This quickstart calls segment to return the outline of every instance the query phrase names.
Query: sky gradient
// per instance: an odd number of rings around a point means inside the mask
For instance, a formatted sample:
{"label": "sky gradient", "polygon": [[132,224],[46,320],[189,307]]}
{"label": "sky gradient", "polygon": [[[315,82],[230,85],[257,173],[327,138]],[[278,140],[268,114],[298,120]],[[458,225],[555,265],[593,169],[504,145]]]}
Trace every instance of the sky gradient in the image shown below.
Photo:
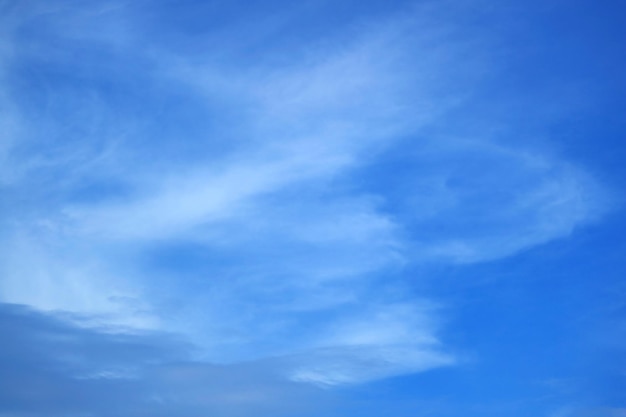
{"label": "sky gradient", "polygon": [[626,217],[623,189],[626,182],[626,93],[625,6],[616,1],[513,0],[397,1],[153,1],[0,0],[0,383],[0,417],[146,416],[427,417],[626,417]]}

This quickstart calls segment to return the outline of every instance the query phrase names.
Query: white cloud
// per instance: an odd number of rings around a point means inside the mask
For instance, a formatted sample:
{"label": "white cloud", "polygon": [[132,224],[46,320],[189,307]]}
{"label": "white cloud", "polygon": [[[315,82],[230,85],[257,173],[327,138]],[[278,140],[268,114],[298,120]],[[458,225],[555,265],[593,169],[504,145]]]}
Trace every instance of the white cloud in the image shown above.
{"label": "white cloud", "polygon": [[290,373],[290,377],[296,381],[309,382],[325,386],[329,386],[359,382],[413,372],[418,372],[434,368],[453,364],[455,360],[452,355],[444,353],[436,337],[432,314],[426,306],[415,303],[409,304],[387,304],[370,308],[360,309],[333,323],[313,342],[313,346],[319,346],[316,350],[303,353]]}
{"label": "white cloud", "polygon": [[65,311],[91,318],[90,324],[100,326],[116,326],[129,329],[143,329],[158,327],[158,319],[150,313],[141,298],[139,291],[131,283],[116,275],[113,268],[106,266],[106,261],[85,246],[87,242],[77,242],[67,243],[61,238],[41,227],[28,232],[24,230],[15,230],[3,239],[3,246],[11,249],[1,254],[0,270],[4,278],[0,283],[0,296],[5,301],[33,306],[41,310],[58,312]]}
{"label": "white cloud", "polygon": [[[182,125],[162,133],[159,122],[174,116],[163,110],[139,120],[116,111],[103,92],[96,101],[69,99],[62,116],[82,127],[74,131],[45,109],[32,109],[54,132],[31,129],[32,154],[19,155],[6,145],[5,156],[30,166],[13,185],[17,202],[5,209],[12,223],[3,223],[2,240],[13,251],[3,256],[1,300],[28,304],[38,308],[98,315],[111,324],[181,331],[201,346],[204,359],[233,363],[280,356],[286,373],[291,379],[326,385],[357,382],[454,363],[441,346],[434,311],[423,308],[423,301],[396,297],[401,265],[412,262],[474,262],[498,259],[567,234],[603,213],[598,187],[591,178],[555,157],[527,152],[516,137],[505,145],[485,136],[463,141],[446,133],[454,121],[446,112],[461,108],[479,71],[468,68],[466,42],[408,19],[388,23],[344,42],[328,43],[284,65],[233,68],[208,53],[196,57],[153,44],[139,34],[120,29],[119,10],[84,10],[69,15],[70,28],[48,27],[63,45],[75,46],[79,39],[94,47],[145,63],[146,67],[103,68],[85,82],[122,78],[158,80],[145,89],[158,88],[220,127],[194,130]],[[230,142],[226,150],[172,156],[168,153],[179,143]],[[406,154],[406,169],[389,168],[376,179],[371,169],[395,153]],[[61,49],[47,56],[47,62],[79,65]],[[118,185],[124,191],[99,192],[99,182]],[[67,109],[98,116],[98,120],[68,116]],[[190,260],[176,251],[191,247],[200,254]],[[32,54],[46,49],[46,39],[36,39]],[[137,93],[135,107],[154,97]],[[109,28],[123,35],[108,37]],[[98,198],[78,198],[83,192]],[[466,77],[454,72],[461,65]],[[110,120],[116,129],[104,129]]]}
{"label": "white cloud", "polygon": [[398,204],[405,210],[402,214],[414,232],[416,257],[428,261],[433,259],[446,262],[468,263],[494,260],[514,254],[522,250],[568,235],[577,227],[598,220],[610,206],[608,193],[585,173],[570,165],[549,156],[526,151],[516,146],[505,146],[484,141],[452,141],[435,143],[436,151],[428,148],[423,154],[416,153],[416,166],[408,171],[415,177],[399,179],[414,184],[413,193],[402,196]]}
{"label": "white cloud", "polygon": [[343,346],[315,351],[307,351],[301,356],[295,356],[291,359],[298,364],[287,374],[292,381],[311,383],[324,387],[360,383],[404,374],[421,372],[435,368],[452,365],[455,361],[452,357],[441,352],[436,349],[421,349],[414,346],[392,345],[374,345],[369,347],[353,346]]}

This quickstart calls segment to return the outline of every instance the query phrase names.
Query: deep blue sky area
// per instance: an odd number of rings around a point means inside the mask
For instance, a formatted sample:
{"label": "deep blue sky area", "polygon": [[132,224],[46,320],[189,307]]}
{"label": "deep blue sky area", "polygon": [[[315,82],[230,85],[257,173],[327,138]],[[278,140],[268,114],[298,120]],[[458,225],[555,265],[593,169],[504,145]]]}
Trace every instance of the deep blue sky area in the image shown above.
{"label": "deep blue sky area", "polygon": [[0,0],[0,391],[0,417],[258,417],[626,417],[626,199],[626,117],[626,4],[616,1],[566,0],[325,1],[154,1]]}

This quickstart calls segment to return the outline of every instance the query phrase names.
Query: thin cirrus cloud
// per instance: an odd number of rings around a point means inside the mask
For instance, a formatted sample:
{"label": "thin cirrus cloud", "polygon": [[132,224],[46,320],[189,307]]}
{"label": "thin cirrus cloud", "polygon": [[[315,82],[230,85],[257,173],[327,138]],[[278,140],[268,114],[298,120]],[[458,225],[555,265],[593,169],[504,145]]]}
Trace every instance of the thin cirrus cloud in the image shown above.
{"label": "thin cirrus cloud", "polygon": [[[49,311],[65,311],[89,317],[99,326],[179,332],[200,347],[198,356],[207,362],[236,363],[271,360],[287,379],[327,386],[361,382],[448,365],[457,361],[439,338],[439,310],[433,301],[398,294],[410,278],[402,276],[402,266],[432,263],[471,263],[499,259],[568,234],[603,214],[607,206],[605,194],[590,175],[557,157],[525,147],[521,137],[463,136],[454,115],[471,114],[472,93],[483,83],[489,60],[477,32],[475,42],[462,37],[451,23],[414,10],[415,18],[392,18],[380,25],[367,25],[359,32],[311,43],[306,53],[271,39],[267,61],[233,62],[263,41],[250,38],[225,44],[240,48],[228,56],[203,49],[204,43],[217,44],[224,33],[201,33],[180,51],[130,7],[97,8],[61,2],[58,7],[26,13],[17,5],[6,19],[13,31],[0,51],[9,64],[1,83],[17,81],[0,100],[14,110],[4,116],[5,137],[2,148],[4,188],[12,203],[3,205],[2,242],[15,250],[2,256],[1,300]],[[251,29],[267,34],[273,31],[261,23]],[[49,16],[68,18],[63,26]],[[36,30],[37,20],[48,23]],[[292,53],[295,59],[277,59]]]}

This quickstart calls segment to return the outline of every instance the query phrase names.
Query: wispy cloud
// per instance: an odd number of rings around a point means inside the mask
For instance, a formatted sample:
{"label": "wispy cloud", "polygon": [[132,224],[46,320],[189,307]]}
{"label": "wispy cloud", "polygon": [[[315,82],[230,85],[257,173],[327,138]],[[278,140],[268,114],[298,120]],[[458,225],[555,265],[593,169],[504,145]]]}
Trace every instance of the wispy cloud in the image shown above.
{"label": "wispy cloud", "polygon": [[[486,66],[467,59],[484,53],[447,23],[437,29],[428,17],[397,18],[339,37],[303,45],[303,52],[277,42],[271,55],[295,54],[296,58],[234,64],[203,47],[203,39],[219,43],[219,32],[190,38],[191,50],[177,51],[171,44],[152,41],[150,24],[130,8],[58,7],[62,9],[25,15],[18,10],[20,29],[12,33],[13,71],[24,87],[9,90],[2,102],[14,102],[17,116],[7,116],[4,124],[22,124],[25,134],[10,133],[3,150],[8,166],[28,166],[5,189],[14,202],[6,207],[1,241],[13,251],[3,255],[1,299],[44,309],[94,315],[110,325],[178,331],[199,345],[203,360],[230,363],[276,359],[289,379],[327,385],[360,382],[455,363],[438,337],[437,311],[423,298],[397,294],[405,281],[402,265],[434,262],[469,263],[499,259],[565,235],[602,214],[607,203],[592,177],[557,157],[526,149],[521,138],[502,138],[487,134],[461,138],[454,114],[471,112],[470,97]],[[387,164],[399,164],[399,171],[376,171]],[[39,19],[47,23],[39,32],[32,27]]]}

